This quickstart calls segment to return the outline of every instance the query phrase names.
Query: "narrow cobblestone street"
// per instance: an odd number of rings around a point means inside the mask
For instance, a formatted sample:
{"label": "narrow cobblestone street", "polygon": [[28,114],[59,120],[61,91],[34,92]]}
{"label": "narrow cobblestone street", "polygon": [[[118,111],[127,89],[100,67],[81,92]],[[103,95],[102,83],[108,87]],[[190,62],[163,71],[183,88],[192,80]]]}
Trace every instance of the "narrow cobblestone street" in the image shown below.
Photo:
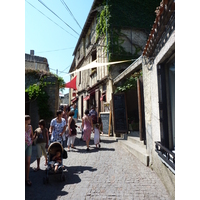
{"label": "narrow cobblestone street", "polygon": [[36,148],[34,145],[33,148],[30,172],[30,179],[32,182],[32,186],[30,187],[25,186],[25,199],[70,199],[74,200],[91,199],[122,199],[126,200],[133,199],[155,200],[159,199],[166,200],[170,199],[168,194],[164,186],[155,173],[150,168],[145,166],[131,154],[120,146],[118,142],[113,137],[101,136],[101,149],[96,149],[93,143],[93,135],[92,133],[90,144],[90,152],[86,151],[85,142],[80,140],[80,133],[79,131],[75,143],[76,149],[71,150],[68,154],[68,159],[64,159],[63,162],[68,171],[64,173],[67,179],[63,182],[60,181],[60,174],[57,174],[49,176],[49,183],[45,185],[43,183],[43,177],[45,177],[44,157],[42,157],[40,165],[41,170],[35,173],[33,169],[36,165]]}

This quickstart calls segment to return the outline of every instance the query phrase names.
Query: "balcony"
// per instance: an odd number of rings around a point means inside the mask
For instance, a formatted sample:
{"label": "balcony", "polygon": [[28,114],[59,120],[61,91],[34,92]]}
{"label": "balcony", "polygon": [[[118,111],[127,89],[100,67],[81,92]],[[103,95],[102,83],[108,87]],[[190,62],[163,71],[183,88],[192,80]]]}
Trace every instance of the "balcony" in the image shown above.
{"label": "balcony", "polygon": [[165,147],[159,142],[155,142],[155,150],[158,154],[158,155],[163,163],[175,174],[175,153],[171,151]]}

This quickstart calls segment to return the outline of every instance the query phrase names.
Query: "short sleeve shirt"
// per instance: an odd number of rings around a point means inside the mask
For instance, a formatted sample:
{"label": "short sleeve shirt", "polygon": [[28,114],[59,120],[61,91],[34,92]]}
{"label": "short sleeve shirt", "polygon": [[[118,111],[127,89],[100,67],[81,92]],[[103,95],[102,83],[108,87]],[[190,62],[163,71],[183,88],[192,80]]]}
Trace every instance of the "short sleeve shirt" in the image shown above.
{"label": "short sleeve shirt", "polygon": [[62,120],[61,123],[59,123],[57,122],[57,118],[55,118],[53,119],[52,120],[50,124],[50,126],[53,126],[53,129],[51,139],[52,143],[54,141],[60,141],[62,140],[62,136],[59,136],[59,135],[63,130],[64,126],[66,126],[66,120],[63,118],[60,119]]}

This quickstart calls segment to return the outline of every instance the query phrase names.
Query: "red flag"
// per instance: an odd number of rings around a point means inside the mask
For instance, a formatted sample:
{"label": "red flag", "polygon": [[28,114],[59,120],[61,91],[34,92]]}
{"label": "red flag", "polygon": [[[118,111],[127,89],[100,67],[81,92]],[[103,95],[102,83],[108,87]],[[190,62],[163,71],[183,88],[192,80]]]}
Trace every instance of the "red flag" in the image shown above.
{"label": "red flag", "polygon": [[65,87],[68,88],[74,88],[72,89],[77,90],[76,85],[76,77],[78,76],[75,76],[71,81],[65,84]]}

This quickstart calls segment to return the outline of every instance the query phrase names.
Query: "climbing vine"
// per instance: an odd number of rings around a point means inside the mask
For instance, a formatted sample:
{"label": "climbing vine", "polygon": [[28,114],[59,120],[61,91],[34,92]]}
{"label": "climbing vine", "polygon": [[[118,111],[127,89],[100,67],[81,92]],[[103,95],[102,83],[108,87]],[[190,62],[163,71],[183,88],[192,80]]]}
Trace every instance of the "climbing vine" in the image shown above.
{"label": "climbing vine", "polygon": [[47,81],[47,77],[50,75],[56,76],[58,79],[59,88],[63,89],[64,82],[63,78],[56,75],[51,74],[47,73],[44,74],[44,72],[37,70],[30,70],[25,72],[27,73],[25,74],[31,74],[38,78],[38,82],[30,85],[29,87],[25,89],[25,92],[27,92],[29,97],[29,100],[32,101],[37,101],[38,109],[38,111],[40,118],[47,119],[49,119],[53,117],[53,112],[48,108],[50,108],[49,103],[49,96],[46,91],[48,85],[53,85],[56,83],[54,82]]}
{"label": "climbing vine", "polygon": [[106,46],[106,49],[109,53],[109,61],[113,61],[127,59],[133,59],[138,58],[138,54],[143,48],[136,44],[132,44],[135,48],[135,52],[136,53],[132,54],[126,51],[122,45],[124,42],[123,38],[128,37],[121,32],[122,28],[126,29],[135,28],[143,30],[148,35],[153,22],[155,18],[155,11],[156,7],[160,4],[160,0],[151,1],[147,0],[128,0],[124,1],[118,0],[104,0],[102,4],[103,8],[98,14],[97,19],[97,24],[96,29],[97,35],[96,40],[101,38],[105,38],[104,42],[104,46]]}
{"label": "climbing vine", "polygon": [[142,70],[138,72],[135,72],[131,77],[126,79],[125,83],[121,86],[118,86],[115,91],[115,93],[121,92],[125,92],[126,91],[137,87],[137,80],[141,75],[142,77]]}

